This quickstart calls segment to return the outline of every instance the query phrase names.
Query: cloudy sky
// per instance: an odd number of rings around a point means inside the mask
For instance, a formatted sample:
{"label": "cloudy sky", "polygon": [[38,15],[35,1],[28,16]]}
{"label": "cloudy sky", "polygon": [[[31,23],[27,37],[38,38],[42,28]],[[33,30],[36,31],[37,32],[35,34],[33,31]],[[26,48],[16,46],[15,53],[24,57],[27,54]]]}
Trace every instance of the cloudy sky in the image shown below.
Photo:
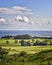
{"label": "cloudy sky", "polygon": [[52,0],[0,0],[0,30],[52,30]]}

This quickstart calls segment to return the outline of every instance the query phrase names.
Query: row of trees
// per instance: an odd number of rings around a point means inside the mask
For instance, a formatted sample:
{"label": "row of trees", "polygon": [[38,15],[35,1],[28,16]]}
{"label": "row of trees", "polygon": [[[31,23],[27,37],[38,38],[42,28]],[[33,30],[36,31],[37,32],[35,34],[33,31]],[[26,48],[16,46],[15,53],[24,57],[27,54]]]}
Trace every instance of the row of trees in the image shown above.
{"label": "row of trees", "polygon": [[27,34],[25,35],[17,35],[15,36],[7,35],[0,38],[4,39],[2,38],[7,39],[12,39],[10,38],[15,39],[32,39],[32,36]]}
{"label": "row of trees", "polygon": [[[35,40],[37,41],[35,42],[30,43],[30,41],[24,42],[26,41],[22,40],[19,42],[20,45],[21,43],[21,46],[41,46],[48,45],[52,45],[52,41],[50,39],[50,44],[47,43],[47,40],[45,40],[41,42],[39,40]],[[17,44],[18,44],[18,42],[16,39],[14,43]],[[9,41],[6,41],[7,44],[9,44]]]}
{"label": "row of trees", "polygon": [[10,38],[15,39],[33,39],[37,38],[42,39],[52,39],[52,37],[40,37],[36,36],[32,37],[31,35],[27,34],[23,35],[17,35],[15,36],[7,35],[0,38],[4,39],[2,38],[7,39],[12,39]]}
{"label": "row of trees", "polygon": [[52,45],[52,42],[50,40],[50,44],[48,44],[46,40],[41,42],[37,40],[37,41],[32,44],[28,41],[27,43],[26,41],[26,45],[23,39],[21,42],[21,46],[42,46],[47,45]]}

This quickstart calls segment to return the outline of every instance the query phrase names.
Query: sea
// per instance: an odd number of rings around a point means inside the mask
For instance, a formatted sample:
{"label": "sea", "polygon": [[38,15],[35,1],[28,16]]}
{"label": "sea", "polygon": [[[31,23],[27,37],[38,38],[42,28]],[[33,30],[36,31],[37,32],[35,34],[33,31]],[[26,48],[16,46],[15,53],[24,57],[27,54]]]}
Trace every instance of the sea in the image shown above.
{"label": "sea", "polygon": [[28,30],[0,30],[0,38],[6,35],[16,36],[17,35],[23,35],[28,34],[32,36],[36,36],[43,37],[52,37],[52,31],[40,31]]}

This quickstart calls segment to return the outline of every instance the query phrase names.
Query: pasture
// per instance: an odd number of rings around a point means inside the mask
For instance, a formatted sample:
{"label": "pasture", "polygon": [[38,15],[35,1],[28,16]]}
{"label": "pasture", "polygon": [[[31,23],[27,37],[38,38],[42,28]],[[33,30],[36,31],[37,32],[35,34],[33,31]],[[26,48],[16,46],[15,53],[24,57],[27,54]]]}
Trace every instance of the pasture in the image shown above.
{"label": "pasture", "polygon": [[[0,47],[2,47],[2,49],[4,49],[7,50],[9,52],[8,55],[4,56],[4,53],[3,56],[1,55],[1,57],[5,58],[4,65],[48,65],[49,64],[49,65],[52,65],[52,59],[51,58],[52,58],[52,45],[49,45],[50,44],[50,40],[52,42],[52,39],[39,39],[39,38],[38,39],[24,39],[25,42],[29,41],[31,45],[31,46],[21,46],[20,41],[21,41],[21,39],[0,39]],[[44,46],[42,45],[42,46],[39,46],[37,45],[37,46],[33,46],[33,43],[35,43],[36,41],[41,42],[46,40],[47,45]],[[0,65],[3,65],[3,61],[4,59],[2,59],[2,62],[0,62]],[[47,50],[51,50],[50,52],[47,52]],[[22,55],[25,52],[26,54],[25,55]],[[42,52],[42,51],[45,51],[45,52]],[[41,53],[39,54],[39,52]],[[22,56],[20,56],[21,54]],[[47,58],[46,60],[45,58]],[[2,50],[0,49],[0,50]],[[2,52],[3,53],[3,52]],[[22,52],[22,53],[21,52]],[[6,57],[7,57],[7,58]],[[50,58],[51,57],[51,58]],[[11,60],[12,59],[12,60]],[[49,59],[49,60],[48,60]]]}
{"label": "pasture", "polygon": [[[41,39],[37,38],[38,39],[24,39],[25,42],[29,41],[31,45],[31,46],[22,46],[21,45],[20,43],[21,39],[0,39],[0,46],[4,48],[9,50],[10,53],[8,54],[12,54],[17,53],[17,54],[21,52],[22,51],[24,51],[28,53],[29,54],[31,54],[39,52],[43,50],[45,50],[52,49],[52,46],[50,45],[49,45],[51,40],[52,43],[52,39],[46,39],[46,40],[48,45],[44,46],[33,46],[32,47],[33,43],[34,43],[38,40],[40,42],[44,41],[45,39]],[[7,42],[8,40],[8,44]],[[16,44],[15,42],[16,40]]]}
{"label": "pasture", "polygon": [[28,54],[32,54],[40,52],[40,51],[52,49],[52,46],[27,46],[29,47],[25,46],[27,47],[17,46],[2,46],[2,48],[4,48],[8,50],[9,50],[9,54],[12,54],[17,53],[17,54],[21,52],[22,51],[24,51],[28,53]]}

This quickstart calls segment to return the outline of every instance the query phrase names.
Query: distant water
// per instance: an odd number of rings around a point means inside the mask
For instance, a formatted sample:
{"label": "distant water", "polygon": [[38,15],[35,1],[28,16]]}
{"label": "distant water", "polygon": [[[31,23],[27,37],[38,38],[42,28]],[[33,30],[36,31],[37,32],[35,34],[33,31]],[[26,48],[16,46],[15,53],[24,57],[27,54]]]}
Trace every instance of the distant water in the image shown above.
{"label": "distant water", "polygon": [[34,36],[43,36],[48,37],[52,37],[52,31],[34,31],[22,30],[0,30],[0,39],[2,36],[9,35],[13,35],[11,36],[19,35],[28,34]]}

